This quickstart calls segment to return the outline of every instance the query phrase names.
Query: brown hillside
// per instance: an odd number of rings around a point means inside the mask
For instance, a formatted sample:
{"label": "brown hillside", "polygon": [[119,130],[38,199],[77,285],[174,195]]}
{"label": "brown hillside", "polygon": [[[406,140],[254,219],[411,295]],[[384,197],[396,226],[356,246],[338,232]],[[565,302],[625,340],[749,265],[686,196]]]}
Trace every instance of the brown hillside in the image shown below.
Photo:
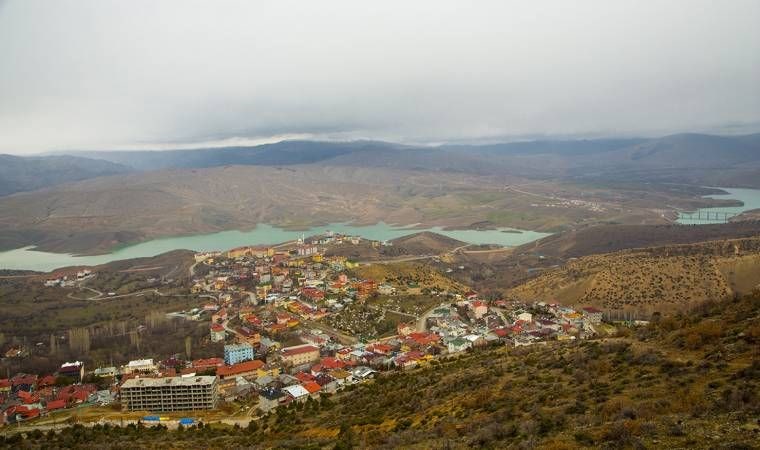
{"label": "brown hillside", "polygon": [[760,283],[760,238],[751,238],[694,244],[637,249],[584,257],[570,261],[562,267],[547,272],[508,291],[508,295],[523,300],[558,301],[565,304],[593,304],[609,310],[634,310],[647,313],[657,310],[681,310],[704,300],[724,298],[738,292],[747,292]]}
{"label": "brown hillside", "polygon": [[594,254],[609,253],[627,249],[682,244],[688,244],[715,240],[732,239],[760,236],[760,219],[722,224],[690,225],[602,225],[578,229],[556,234],[516,248],[515,253],[535,252],[543,255],[557,257],[580,257]]}
{"label": "brown hillside", "polygon": [[420,232],[395,239],[391,241],[392,246],[401,250],[404,254],[423,255],[438,254],[449,251],[459,247],[467,245],[466,243],[443,235],[431,232]]}

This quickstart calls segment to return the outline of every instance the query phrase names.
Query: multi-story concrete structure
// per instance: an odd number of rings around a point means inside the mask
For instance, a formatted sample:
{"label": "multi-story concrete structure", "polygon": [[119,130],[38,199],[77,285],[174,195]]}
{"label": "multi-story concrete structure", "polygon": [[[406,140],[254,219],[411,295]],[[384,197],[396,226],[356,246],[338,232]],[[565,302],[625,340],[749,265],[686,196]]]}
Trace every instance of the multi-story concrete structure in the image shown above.
{"label": "multi-story concrete structure", "polygon": [[247,343],[242,344],[226,345],[224,347],[224,360],[227,365],[231,365],[246,361],[253,360],[254,358],[254,354],[253,347]]}
{"label": "multi-story concrete structure", "polygon": [[135,378],[125,381],[121,387],[121,402],[124,409],[132,411],[170,411],[212,409],[216,406],[218,394],[217,379],[213,376],[199,376],[195,377],[143,378]]}

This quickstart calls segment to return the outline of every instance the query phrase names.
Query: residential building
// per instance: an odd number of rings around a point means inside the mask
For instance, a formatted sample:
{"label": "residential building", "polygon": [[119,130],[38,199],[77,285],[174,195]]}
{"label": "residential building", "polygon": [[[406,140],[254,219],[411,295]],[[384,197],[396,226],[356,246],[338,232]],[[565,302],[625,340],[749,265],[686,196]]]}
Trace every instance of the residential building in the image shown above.
{"label": "residential building", "polygon": [[254,359],[254,351],[252,346],[246,342],[242,344],[226,345],[224,347],[224,360],[226,365],[233,365],[242,362]]}
{"label": "residential building", "polygon": [[157,367],[152,358],[150,359],[134,360],[129,362],[123,369],[123,373],[127,374],[138,373],[151,373],[156,371]]}
{"label": "residential building", "polygon": [[486,304],[483,302],[478,300],[474,300],[471,304],[472,309],[476,319],[481,319],[488,312],[488,308]]}
{"label": "residential building", "polygon": [[124,409],[132,411],[170,411],[212,409],[216,406],[218,396],[217,379],[212,376],[201,376],[197,377],[143,378],[129,379],[122,384],[120,392],[122,405]]}
{"label": "residential building", "polygon": [[94,372],[94,375],[98,377],[113,377],[117,375],[118,371],[116,367],[99,367],[101,368],[97,368]]}
{"label": "residential building", "polygon": [[415,327],[411,324],[401,322],[397,326],[397,333],[400,335],[405,336],[413,333],[416,331],[416,327]]}
{"label": "residential building", "polygon": [[265,365],[261,360],[251,360],[227,366],[218,367],[216,370],[217,375],[220,380],[241,377],[246,378],[260,375],[259,372]]}
{"label": "residential building", "polygon": [[532,314],[527,312],[524,312],[517,315],[517,320],[519,320],[527,323],[531,323],[532,321]]}
{"label": "residential building", "polygon": [[472,342],[468,340],[461,337],[457,337],[457,338],[449,342],[447,346],[449,353],[455,353],[459,352],[464,351],[472,347]]}
{"label": "residential building", "polygon": [[79,361],[73,362],[67,362],[61,365],[58,371],[58,375],[71,378],[77,381],[81,381],[84,376],[84,363]]}
{"label": "residential building", "polygon": [[310,392],[303,386],[299,384],[295,384],[290,386],[285,387],[281,389],[295,401],[304,401],[310,396]]}
{"label": "residential building", "polygon": [[309,344],[287,347],[282,349],[281,353],[283,361],[287,362],[295,366],[312,362],[318,360],[320,356],[319,348]]}
{"label": "residential building", "polygon": [[593,307],[583,307],[582,310],[582,314],[584,319],[593,324],[601,323],[603,316],[603,311]]}
{"label": "residential building", "polygon": [[226,333],[224,328],[221,324],[213,323],[210,328],[210,336],[211,342],[223,342],[226,337]]}

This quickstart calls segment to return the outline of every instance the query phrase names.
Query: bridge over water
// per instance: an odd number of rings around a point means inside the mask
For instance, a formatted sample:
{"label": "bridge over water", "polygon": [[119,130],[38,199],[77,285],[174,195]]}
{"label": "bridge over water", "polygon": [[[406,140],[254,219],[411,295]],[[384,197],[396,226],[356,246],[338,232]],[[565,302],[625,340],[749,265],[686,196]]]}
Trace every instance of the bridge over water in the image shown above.
{"label": "bridge over water", "polygon": [[679,213],[678,221],[691,222],[718,223],[727,223],[732,218],[738,215],[738,213],[714,211],[707,211],[702,210],[694,212],[685,212]]}

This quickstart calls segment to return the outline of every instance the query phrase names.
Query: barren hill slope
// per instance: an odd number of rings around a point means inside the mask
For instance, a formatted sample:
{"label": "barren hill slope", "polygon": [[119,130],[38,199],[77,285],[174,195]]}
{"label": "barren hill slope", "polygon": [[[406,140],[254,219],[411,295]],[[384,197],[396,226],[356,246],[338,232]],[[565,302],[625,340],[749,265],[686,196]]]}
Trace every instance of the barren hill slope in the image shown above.
{"label": "barren hill slope", "polygon": [[533,252],[546,256],[564,258],[614,252],[627,249],[680,244],[686,244],[717,240],[760,236],[760,220],[748,220],[726,224],[710,224],[694,226],[685,226],[676,224],[662,225],[601,225],[571,230],[549,236],[538,241],[515,248],[515,254]]}
{"label": "barren hill slope", "polygon": [[458,247],[466,245],[466,243],[443,235],[432,232],[421,232],[391,240],[392,246],[403,250],[405,254],[428,255],[437,254],[452,250]]}
{"label": "barren hill slope", "polygon": [[720,299],[737,293],[749,291],[760,283],[760,237],[751,238],[629,250],[574,259],[558,269],[549,271],[508,291],[509,296],[523,300],[558,301],[565,304],[593,304],[609,310],[619,309],[649,312],[656,310],[683,310],[698,302],[710,299]]}

